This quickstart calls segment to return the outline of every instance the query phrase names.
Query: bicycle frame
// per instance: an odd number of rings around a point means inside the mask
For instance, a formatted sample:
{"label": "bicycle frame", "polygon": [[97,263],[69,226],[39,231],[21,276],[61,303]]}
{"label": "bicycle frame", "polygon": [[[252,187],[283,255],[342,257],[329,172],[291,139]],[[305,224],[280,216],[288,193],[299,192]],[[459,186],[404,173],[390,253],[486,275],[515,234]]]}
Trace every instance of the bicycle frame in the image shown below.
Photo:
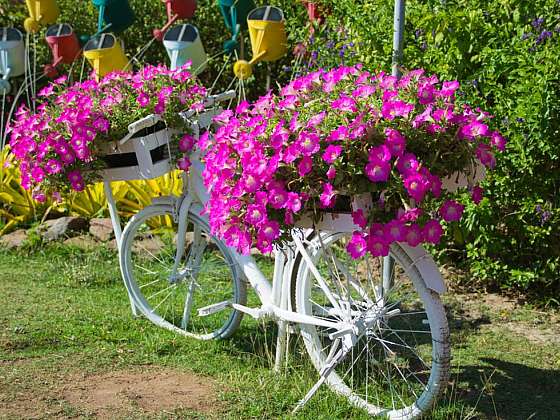
{"label": "bicycle frame", "polygon": [[[359,329],[354,323],[343,321],[334,321],[298,313],[291,306],[292,273],[296,260],[296,255],[300,254],[306,265],[319,284],[326,284],[306,249],[304,241],[306,235],[303,229],[295,229],[291,232],[293,242],[283,247],[276,246],[274,254],[274,270],[272,282],[265,277],[252,256],[239,254],[235,249],[230,249],[234,259],[259,298],[262,306],[253,308],[230,302],[220,302],[198,310],[201,316],[208,315],[222,310],[229,306],[256,319],[269,318],[277,322],[279,329],[275,369],[279,369],[287,344],[287,323],[304,324],[324,327],[333,331],[331,339],[340,338],[348,334],[356,336],[360,333]],[[188,257],[187,268],[178,273],[178,268],[185,255],[188,213],[197,208],[201,210],[209,199],[209,194],[203,182],[202,175],[204,169],[199,150],[190,155],[191,167],[188,176],[183,177],[185,188],[181,197],[163,197],[155,199],[153,203],[172,204],[174,211],[174,217],[178,223],[177,249],[174,266],[168,279],[174,283],[192,271],[190,267],[196,267],[204,248],[199,238],[201,249],[196,249],[196,238]],[[427,281],[427,287],[439,294],[445,292],[445,285],[439,271],[433,271],[434,263],[421,247],[413,248],[401,243],[401,246],[410,257],[412,262],[408,269],[418,269]],[[198,138],[201,129],[207,129],[212,123],[213,117],[219,113],[219,109],[211,109],[196,116],[191,112],[184,114],[185,120],[190,122],[192,134]],[[121,247],[121,226],[109,181],[104,183],[112,222],[119,251]],[[229,97],[230,92],[207,99],[207,107],[213,106],[217,102]],[[356,228],[351,224],[336,227],[337,232],[352,232]],[[129,296],[134,316],[139,314],[129,290]],[[188,300],[184,311],[190,313],[190,301]],[[384,274],[383,289],[389,290]],[[333,303],[334,309],[340,311],[340,307]],[[332,302],[336,302],[336,298],[330,296]]]}

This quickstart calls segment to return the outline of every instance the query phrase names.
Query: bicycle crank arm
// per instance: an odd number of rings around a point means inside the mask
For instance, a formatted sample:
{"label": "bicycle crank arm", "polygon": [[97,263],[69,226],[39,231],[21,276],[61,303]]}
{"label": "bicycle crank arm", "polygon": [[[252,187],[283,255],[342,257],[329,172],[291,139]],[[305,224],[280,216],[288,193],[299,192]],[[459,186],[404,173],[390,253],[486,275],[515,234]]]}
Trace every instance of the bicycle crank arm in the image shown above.
{"label": "bicycle crank arm", "polygon": [[200,317],[204,317],[209,316],[224,310],[229,307],[233,307],[231,301],[223,301],[210,305],[198,309],[198,314]]}

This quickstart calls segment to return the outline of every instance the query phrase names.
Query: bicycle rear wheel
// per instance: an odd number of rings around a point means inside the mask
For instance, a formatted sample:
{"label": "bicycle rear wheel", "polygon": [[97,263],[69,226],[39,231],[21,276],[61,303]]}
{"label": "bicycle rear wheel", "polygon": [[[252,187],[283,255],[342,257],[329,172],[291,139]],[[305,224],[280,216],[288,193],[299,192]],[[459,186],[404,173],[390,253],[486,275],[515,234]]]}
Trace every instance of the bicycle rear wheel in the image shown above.
{"label": "bicycle rear wheel", "polygon": [[323,279],[316,278],[303,258],[296,269],[296,310],[303,314],[352,325],[354,331],[337,335],[337,330],[309,325],[300,326],[305,345],[315,368],[320,372],[334,365],[325,381],[333,391],[348,398],[353,405],[367,410],[369,414],[394,419],[414,419],[430,408],[446,385],[449,374],[450,350],[448,326],[444,310],[438,295],[426,287],[426,283],[404,250],[397,243],[391,247],[390,254],[395,261],[390,290],[383,290],[383,258],[374,258],[369,254],[354,261],[345,250],[349,235],[340,233],[325,233],[307,241],[308,254]]}
{"label": "bicycle rear wheel", "polygon": [[226,338],[233,334],[241,322],[242,314],[231,307],[232,303],[246,304],[246,285],[228,247],[211,235],[207,223],[193,210],[188,215],[185,252],[180,256],[177,270],[173,270],[176,259],[178,224],[174,219],[173,207],[169,205],[157,204],[145,208],[132,218],[123,233],[122,249],[120,255],[122,273],[129,291],[133,297],[135,304],[146,317],[155,324],[181,334],[204,340]]}

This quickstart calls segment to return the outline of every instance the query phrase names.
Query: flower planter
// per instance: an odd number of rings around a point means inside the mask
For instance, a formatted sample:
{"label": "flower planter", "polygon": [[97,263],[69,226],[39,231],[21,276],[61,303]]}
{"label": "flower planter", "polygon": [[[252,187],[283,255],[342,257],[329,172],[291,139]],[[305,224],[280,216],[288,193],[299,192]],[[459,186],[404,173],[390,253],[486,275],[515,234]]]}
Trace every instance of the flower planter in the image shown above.
{"label": "flower planter", "polygon": [[296,227],[308,229],[313,228],[323,231],[340,232],[353,232],[362,228],[355,224],[351,212],[361,209],[367,214],[373,205],[371,194],[365,193],[352,198],[345,196],[339,196],[337,200],[346,199],[347,203],[346,207],[339,211],[319,211],[319,220],[316,219],[313,214],[309,213],[305,214],[300,220],[295,223]]}
{"label": "flower planter", "polygon": [[174,169],[171,157],[177,155],[170,142],[172,135],[177,132],[159,123],[151,127],[143,129],[126,141],[115,141],[107,144],[100,150],[101,158],[108,167],[102,171],[102,176],[105,181],[124,181],[156,178],[170,172]]}
{"label": "flower planter", "polygon": [[485,176],[486,172],[485,168],[478,160],[473,164],[472,164],[467,173],[461,172],[454,174],[446,178],[442,178],[442,189],[447,192],[452,193],[456,192],[459,188],[471,187],[477,184],[483,180]]}

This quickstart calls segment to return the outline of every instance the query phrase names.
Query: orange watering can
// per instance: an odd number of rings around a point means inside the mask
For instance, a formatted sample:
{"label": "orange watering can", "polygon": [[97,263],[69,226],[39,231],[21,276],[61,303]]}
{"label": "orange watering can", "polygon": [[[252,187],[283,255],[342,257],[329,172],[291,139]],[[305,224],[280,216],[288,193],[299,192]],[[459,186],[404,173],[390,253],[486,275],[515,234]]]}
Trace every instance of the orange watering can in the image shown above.
{"label": "orange watering can", "polygon": [[279,59],[287,53],[287,37],[285,27],[284,15],[281,9],[273,6],[264,6],[255,9],[249,13],[247,20],[251,44],[253,53],[253,57],[250,62],[243,60],[238,60],[234,65],[234,73],[238,78],[243,80],[248,78],[252,73],[252,66],[259,61],[274,61]]}

